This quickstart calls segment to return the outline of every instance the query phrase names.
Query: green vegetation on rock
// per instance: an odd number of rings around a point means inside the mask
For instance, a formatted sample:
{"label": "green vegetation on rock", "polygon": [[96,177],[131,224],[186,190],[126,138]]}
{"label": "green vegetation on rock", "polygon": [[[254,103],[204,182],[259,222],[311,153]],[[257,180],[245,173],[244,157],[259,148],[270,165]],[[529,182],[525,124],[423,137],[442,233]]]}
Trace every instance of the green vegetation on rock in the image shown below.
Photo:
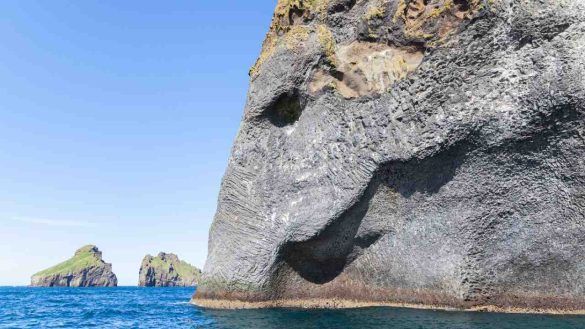
{"label": "green vegetation on rock", "polygon": [[56,287],[111,287],[117,285],[117,278],[113,272],[111,264],[105,262],[102,258],[102,254],[96,246],[92,245],[86,245],[76,251],[73,257],[63,262],[34,274],[31,278],[31,286]]}
{"label": "green vegetation on rock", "polygon": [[180,277],[187,281],[190,281],[194,279],[198,279],[200,277],[201,271],[195,267],[184,261],[180,260],[177,262],[173,262],[168,259],[163,259],[159,257],[154,257],[150,265],[155,268],[168,269],[171,265]]}
{"label": "green vegetation on rock", "polygon": [[161,252],[155,257],[148,255],[143,259],[139,273],[139,286],[194,286],[199,282],[201,275],[201,271],[197,268],[184,261],[179,259],[176,255],[171,253],[167,254]]}
{"label": "green vegetation on rock", "polygon": [[62,274],[68,274],[78,272],[86,268],[95,266],[99,266],[104,263],[101,258],[101,252],[97,251],[96,247],[92,245],[86,245],[76,251],[75,255],[71,258],[54,266],[34,274],[34,276],[44,276]]}

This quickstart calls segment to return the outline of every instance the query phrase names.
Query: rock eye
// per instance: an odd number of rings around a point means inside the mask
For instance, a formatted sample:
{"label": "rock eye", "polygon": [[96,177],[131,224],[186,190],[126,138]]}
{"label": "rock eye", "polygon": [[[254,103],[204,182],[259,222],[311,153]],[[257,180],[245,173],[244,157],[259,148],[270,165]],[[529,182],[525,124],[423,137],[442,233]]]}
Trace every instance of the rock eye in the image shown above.
{"label": "rock eye", "polygon": [[285,94],[279,97],[267,110],[266,115],[269,121],[276,126],[283,127],[295,123],[300,117],[303,109],[300,98],[296,92],[289,94]]}
{"label": "rock eye", "polygon": [[468,11],[471,9],[468,1],[466,0],[454,0],[454,2],[453,2],[457,7],[459,11]]}

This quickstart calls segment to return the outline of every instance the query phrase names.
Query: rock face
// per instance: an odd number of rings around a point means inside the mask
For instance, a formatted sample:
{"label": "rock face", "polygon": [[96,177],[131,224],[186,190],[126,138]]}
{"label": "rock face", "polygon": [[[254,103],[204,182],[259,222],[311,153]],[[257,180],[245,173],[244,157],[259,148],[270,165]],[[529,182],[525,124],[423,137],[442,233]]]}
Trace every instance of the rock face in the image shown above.
{"label": "rock face", "polygon": [[161,252],[155,257],[148,255],[144,257],[139,272],[139,286],[154,287],[187,287],[196,286],[201,276],[201,270],[179,259],[175,254],[169,253],[169,254]]}
{"label": "rock face", "polygon": [[102,253],[96,246],[88,245],[77,250],[74,256],[68,260],[52,267],[37,273],[32,276],[31,281],[31,286],[50,287],[113,287],[117,286],[117,277],[112,271],[112,265],[103,261],[102,257]]}
{"label": "rock face", "polygon": [[245,112],[221,188],[217,212],[210,231],[209,252],[202,280],[192,302],[204,306],[227,306],[319,305],[321,301],[336,300],[336,305],[401,303],[464,308],[504,308],[585,310],[585,0],[280,0],[258,61],[251,71],[251,82]]}

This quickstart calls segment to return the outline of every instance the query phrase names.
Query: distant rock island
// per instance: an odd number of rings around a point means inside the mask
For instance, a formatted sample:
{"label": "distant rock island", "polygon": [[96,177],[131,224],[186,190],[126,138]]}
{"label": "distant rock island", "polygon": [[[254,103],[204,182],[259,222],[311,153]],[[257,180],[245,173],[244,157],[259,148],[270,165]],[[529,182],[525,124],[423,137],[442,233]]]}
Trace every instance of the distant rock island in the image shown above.
{"label": "distant rock island", "polygon": [[196,286],[201,276],[201,270],[178,258],[178,256],[172,253],[167,253],[161,252],[155,257],[148,255],[145,256],[142,262],[139,273],[139,286],[152,287],[185,287]]}
{"label": "distant rock island", "polygon": [[34,274],[31,279],[31,286],[46,287],[113,287],[117,286],[117,277],[112,271],[112,265],[103,261],[102,257],[102,253],[95,245],[86,245],[76,251],[73,257],[65,261],[54,266]]}

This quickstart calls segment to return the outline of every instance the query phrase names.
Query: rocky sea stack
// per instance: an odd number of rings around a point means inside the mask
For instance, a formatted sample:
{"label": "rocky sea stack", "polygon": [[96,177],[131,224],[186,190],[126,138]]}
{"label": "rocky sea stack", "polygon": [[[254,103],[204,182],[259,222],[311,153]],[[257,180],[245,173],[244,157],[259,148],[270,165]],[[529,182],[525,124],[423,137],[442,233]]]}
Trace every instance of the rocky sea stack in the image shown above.
{"label": "rocky sea stack", "polygon": [[201,270],[181,260],[174,254],[161,252],[155,257],[148,255],[143,259],[139,272],[139,286],[154,287],[189,287],[198,285],[201,275]]}
{"label": "rocky sea stack", "polygon": [[409,305],[469,309],[579,312],[585,310],[585,0],[280,0],[258,61],[250,71],[251,81],[245,112],[221,188],[217,212],[210,233],[209,252],[202,280],[192,302],[210,307]]}
{"label": "rocky sea stack", "polygon": [[112,265],[103,261],[102,254],[95,245],[87,245],[77,250],[74,256],[68,260],[52,267],[37,273],[32,276],[31,281],[31,286],[48,287],[113,287],[117,286],[117,277],[112,271]]}

